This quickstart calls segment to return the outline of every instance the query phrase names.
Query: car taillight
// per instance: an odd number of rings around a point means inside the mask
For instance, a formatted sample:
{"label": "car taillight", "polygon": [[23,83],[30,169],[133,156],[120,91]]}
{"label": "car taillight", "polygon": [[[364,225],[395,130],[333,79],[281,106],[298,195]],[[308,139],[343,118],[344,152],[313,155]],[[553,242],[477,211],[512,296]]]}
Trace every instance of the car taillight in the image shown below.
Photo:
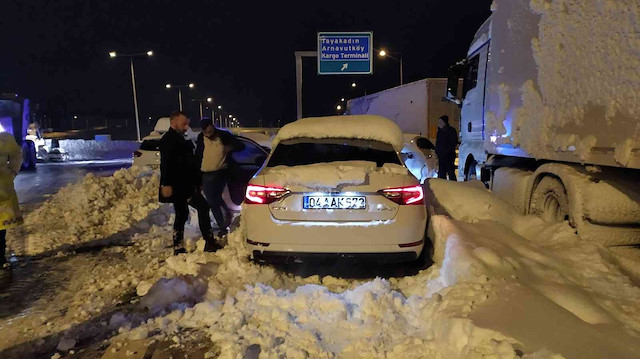
{"label": "car taillight", "polygon": [[290,192],[288,190],[283,188],[277,187],[268,187],[256,185],[248,185],[247,188],[245,198],[245,203],[252,204],[268,204],[273,202],[281,198]]}
{"label": "car taillight", "polygon": [[134,151],[133,154],[133,156],[137,158],[137,157],[141,157],[142,155],[143,154],[139,151]]}
{"label": "car taillight", "polygon": [[415,186],[384,189],[377,192],[379,193],[392,201],[401,205],[424,205],[424,195],[422,187],[419,185]]}

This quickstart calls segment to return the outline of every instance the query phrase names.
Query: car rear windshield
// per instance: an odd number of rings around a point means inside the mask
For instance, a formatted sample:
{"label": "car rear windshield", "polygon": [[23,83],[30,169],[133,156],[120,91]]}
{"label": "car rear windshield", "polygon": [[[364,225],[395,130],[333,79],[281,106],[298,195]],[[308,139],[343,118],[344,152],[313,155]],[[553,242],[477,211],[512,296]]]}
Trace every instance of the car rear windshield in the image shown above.
{"label": "car rear windshield", "polygon": [[294,166],[341,161],[365,161],[374,162],[380,167],[387,163],[397,164],[401,164],[398,156],[391,145],[386,143],[371,140],[349,139],[314,139],[303,138],[299,139],[294,139],[281,142],[277,145],[266,167],[273,167],[282,165],[289,166]]}
{"label": "car rear windshield", "polygon": [[140,150],[151,151],[159,151],[160,144],[160,140],[159,139],[157,140],[143,140],[143,141],[140,145]]}

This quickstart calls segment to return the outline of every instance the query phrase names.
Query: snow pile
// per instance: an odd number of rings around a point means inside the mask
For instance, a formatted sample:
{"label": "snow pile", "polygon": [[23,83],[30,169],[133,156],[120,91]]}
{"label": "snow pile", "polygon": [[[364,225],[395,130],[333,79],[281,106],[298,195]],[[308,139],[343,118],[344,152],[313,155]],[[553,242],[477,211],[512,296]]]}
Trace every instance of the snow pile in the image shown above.
{"label": "snow pile", "polygon": [[393,122],[381,116],[369,115],[353,115],[351,116],[336,116],[309,118],[305,118],[286,125],[279,131],[273,142],[272,149],[281,141],[296,138],[311,138],[315,139],[328,138],[351,138],[369,140],[376,140],[382,142],[391,144],[398,152],[404,147],[403,135],[401,129]]}
{"label": "snow pile", "polygon": [[373,173],[406,175],[408,172],[406,168],[400,165],[394,164],[384,164],[382,168],[377,168],[376,163],[365,161],[339,161],[341,162],[321,163],[293,167],[285,166],[277,166],[272,168],[268,168],[263,174],[268,177],[270,181],[274,181],[273,185],[278,185],[286,187],[291,186],[303,186],[307,188],[320,190],[323,189],[334,189],[339,186],[352,185],[360,185],[367,182],[369,174]]}
{"label": "snow pile", "polygon": [[9,246],[15,253],[32,255],[66,246],[108,240],[111,235],[133,228],[137,231],[146,231],[154,224],[167,224],[169,216],[168,206],[162,207],[157,198],[159,179],[158,173],[148,168],[134,168],[116,171],[111,177],[99,177],[92,174],[86,175],[80,182],[64,187],[39,208],[26,216],[24,225],[15,229],[9,237]]}
{"label": "snow pile", "polygon": [[[75,139],[71,140],[59,140],[59,146],[70,154],[70,160],[92,160],[99,159],[106,160],[110,159],[131,158],[133,152],[139,148],[139,144],[134,141],[100,141],[90,140]],[[47,145],[51,146],[51,140],[47,140]]]}
{"label": "snow pile", "polygon": [[[435,260],[442,263],[439,278],[429,282],[430,290],[442,292],[443,288],[456,288],[461,284],[481,280],[484,276],[491,287],[489,300],[469,316],[476,324],[502,333],[528,346],[545,347],[568,357],[593,358],[607,357],[632,358],[640,348],[636,341],[640,335],[640,289],[626,276],[606,249],[598,245],[580,239],[567,223],[549,224],[536,217],[518,215],[505,211],[510,207],[505,203],[487,196],[488,191],[480,187],[434,180],[430,184],[439,202],[456,220],[436,216],[432,220],[436,251]],[[485,294],[476,290],[475,299]]]}
{"label": "snow pile", "polygon": [[[198,253],[170,258],[166,265],[181,276],[172,286],[185,288],[185,292],[193,293],[186,276],[208,279],[208,288],[203,301],[190,308],[177,308],[161,318],[147,321],[137,328],[123,331],[120,337],[137,338],[140,333],[162,332],[172,336],[181,329],[196,329],[208,331],[211,339],[221,351],[219,358],[235,358],[257,348],[264,357],[349,357],[360,358],[383,357],[414,358],[435,357],[460,358],[479,358],[491,353],[502,358],[516,358],[517,342],[497,332],[476,327],[467,317],[475,305],[459,305],[460,299],[469,296],[470,287],[460,286],[461,290],[449,290],[453,295],[433,293],[428,290],[429,278],[437,278],[437,269],[431,269],[407,280],[388,280],[378,279],[368,282],[352,281],[327,277],[321,279],[317,277],[301,278],[282,274],[270,267],[260,267],[246,260],[241,227],[230,235],[228,245],[216,254]],[[150,293],[140,300],[148,306],[168,304],[163,298]],[[472,287],[489,287],[485,283],[472,283]],[[553,358],[549,353],[541,352],[539,358]],[[418,293],[414,295],[402,294],[404,289]],[[167,287],[167,280],[162,280],[160,287]],[[477,298],[476,303],[481,303],[483,299]]]}

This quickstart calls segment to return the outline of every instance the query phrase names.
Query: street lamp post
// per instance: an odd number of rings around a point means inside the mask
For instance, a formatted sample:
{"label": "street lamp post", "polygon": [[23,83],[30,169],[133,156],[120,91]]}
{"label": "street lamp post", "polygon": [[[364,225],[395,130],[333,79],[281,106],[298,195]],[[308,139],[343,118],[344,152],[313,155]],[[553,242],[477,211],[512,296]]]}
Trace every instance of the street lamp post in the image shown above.
{"label": "street lamp post", "polygon": [[146,56],[149,57],[153,55],[153,51],[150,50],[145,53],[124,54],[120,54],[114,51],[108,53],[111,58],[120,57],[129,57],[130,61],[130,67],[132,83],[133,94],[135,115],[136,123],[137,135],[137,139],[139,143],[141,141],[140,124],[139,119],[139,115],[137,99],[137,94],[135,80],[135,76],[133,58],[136,57]]}
{"label": "street lamp post", "polygon": [[[222,105],[218,105],[217,108],[219,111],[219,126],[222,127]],[[214,111],[212,107],[212,117],[215,124],[215,117],[213,117],[214,113],[213,111]]]}
{"label": "street lamp post", "polygon": [[195,85],[194,83],[190,83],[185,85],[173,85],[169,83],[168,82],[165,86],[167,89],[176,88],[178,89],[179,109],[181,111],[183,110],[182,97],[182,88],[188,88],[192,89],[196,86]]}
{"label": "street lamp post", "polygon": [[[399,62],[400,66],[400,85],[403,85],[403,64],[402,53],[390,53],[386,52],[384,49],[379,51],[379,56],[382,57],[387,57],[391,58],[391,59]],[[397,55],[398,57],[391,56],[391,54]]]}
{"label": "street lamp post", "polygon": [[[213,101],[212,97],[209,97],[205,99],[192,99],[192,101],[196,101],[199,103],[200,117],[202,120],[203,116],[203,103],[205,102],[210,103]],[[213,108],[212,110],[212,117],[213,115]],[[213,116],[212,119],[213,121]]]}

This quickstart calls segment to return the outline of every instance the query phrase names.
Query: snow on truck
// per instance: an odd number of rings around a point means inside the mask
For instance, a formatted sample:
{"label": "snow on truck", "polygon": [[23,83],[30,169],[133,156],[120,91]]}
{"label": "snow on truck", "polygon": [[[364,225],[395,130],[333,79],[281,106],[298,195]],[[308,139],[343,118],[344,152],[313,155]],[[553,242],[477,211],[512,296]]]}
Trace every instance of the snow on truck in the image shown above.
{"label": "snow on truck", "polygon": [[[569,221],[583,238],[593,239],[609,246],[622,246],[640,243],[640,73],[637,69],[640,65],[640,15],[636,0],[603,1],[595,0],[493,0],[491,17],[479,28],[464,60],[452,67],[447,87],[447,99],[461,105],[461,144],[459,150],[459,177],[482,179],[496,193],[525,213],[537,214],[549,222]],[[461,98],[456,97],[458,81],[461,76],[463,80]]]}

